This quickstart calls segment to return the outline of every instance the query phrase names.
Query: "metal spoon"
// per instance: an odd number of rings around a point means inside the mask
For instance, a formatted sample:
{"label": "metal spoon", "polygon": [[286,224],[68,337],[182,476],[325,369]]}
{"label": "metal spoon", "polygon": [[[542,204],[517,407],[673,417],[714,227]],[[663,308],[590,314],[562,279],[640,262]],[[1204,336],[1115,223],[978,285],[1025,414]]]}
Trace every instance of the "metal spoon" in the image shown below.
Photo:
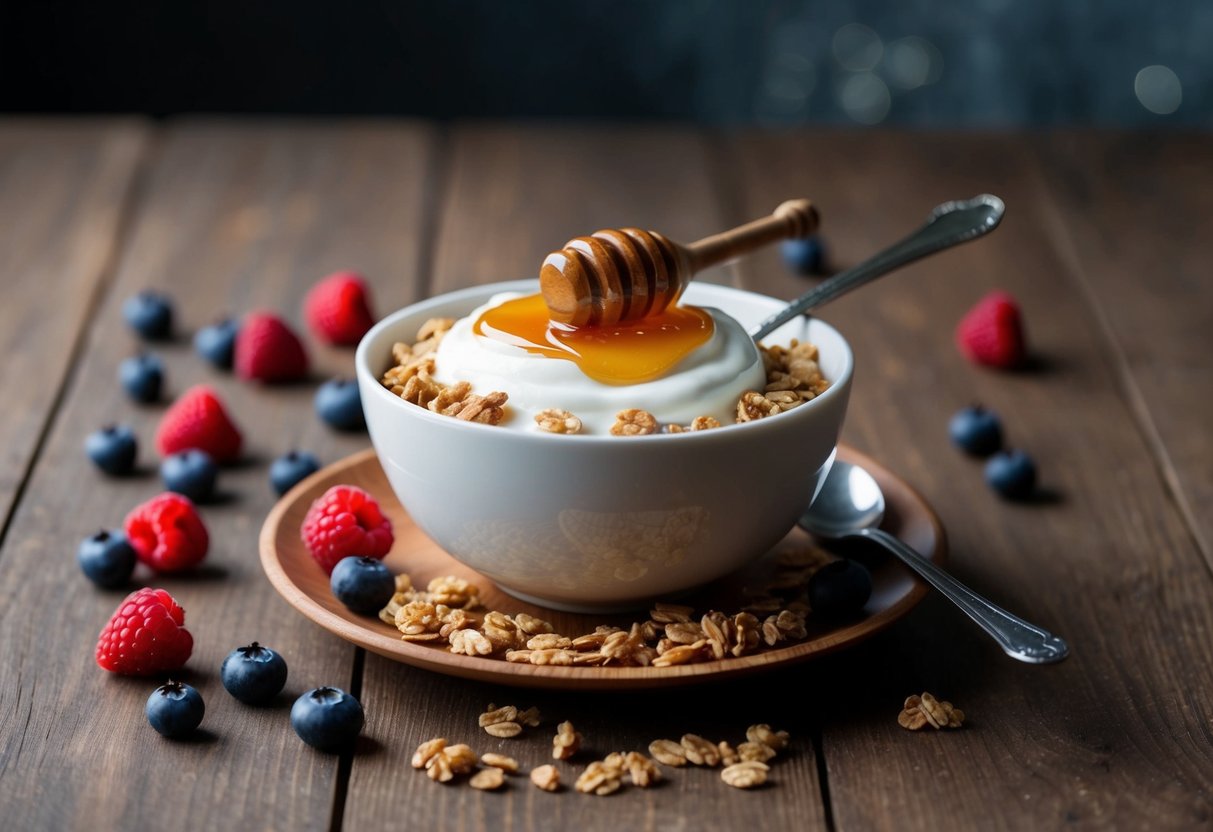
{"label": "metal spoon", "polygon": [[955,604],[1000,644],[1007,654],[1021,661],[1031,663],[1052,663],[1066,658],[1070,649],[1064,640],[1002,609],[974,592],[892,535],[877,528],[884,515],[885,503],[880,487],[868,472],[861,467],[842,461],[835,461],[817,498],[799,520],[799,525],[815,535],[828,539],[862,538],[876,542],[892,553]]}
{"label": "metal spoon", "polygon": [[907,264],[939,251],[982,236],[997,227],[1005,211],[1002,199],[992,195],[984,194],[968,200],[946,202],[934,208],[925,225],[909,236],[878,253],[862,263],[832,277],[790,303],[786,308],[761,324],[751,335],[757,342],[788,321],[878,277]]}

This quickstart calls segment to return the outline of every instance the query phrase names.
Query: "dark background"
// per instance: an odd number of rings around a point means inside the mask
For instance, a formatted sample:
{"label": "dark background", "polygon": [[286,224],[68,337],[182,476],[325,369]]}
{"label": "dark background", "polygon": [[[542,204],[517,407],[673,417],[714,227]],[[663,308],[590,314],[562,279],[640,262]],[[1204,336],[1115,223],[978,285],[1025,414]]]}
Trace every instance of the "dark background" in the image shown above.
{"label": "dark background", "polygon": [[496,0],[354,3],[273,0],[236,2],[83,3],[25,0],[0,6],[0,110],[33,112],[395,114],[432,117],[659,118],[722,124],[878,123],[973,127],[1078,124],[1142,126],[1213,124],[1213,3],[1208,0],[841,0],[835,3],[791,0],[611,0],[607,2]]}

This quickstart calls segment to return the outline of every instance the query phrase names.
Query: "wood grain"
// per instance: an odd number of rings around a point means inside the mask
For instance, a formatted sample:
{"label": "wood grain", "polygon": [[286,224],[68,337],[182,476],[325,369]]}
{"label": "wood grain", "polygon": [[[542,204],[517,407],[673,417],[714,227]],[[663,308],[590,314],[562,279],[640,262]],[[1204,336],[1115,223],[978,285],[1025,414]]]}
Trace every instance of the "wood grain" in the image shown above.
{"label": "wood grain", "polygon": [[[813,673],[796,669],[756,684],[743,681],[693,693],[661,690],[635,694],[535,692],[533,697],[493,686],[439,677],[368,654],[362,683],[370,733],[392,739],[374,753],[354,757],[344,821],[351,830],[406,824],[445,829],[661,829],[703,824],[732,829],[750,825],[758,818],[775,828],[824,828],[825,818],[811,739],[814,716],[800,707],[799,684]],[[457,130],[452,139],[449,180],[436,247],[432,294],[471,284],[535,275],[545,254],[574,235],[625,224],[659,229],[678,239],[694,239],[726,225],[712,186],[706,145],[696,132],[673,130],[487,126]],[[722,784],[716,771],[675,772],[662,789],[634,790],[607,798],[541,793],[528,783],[514,783],[506,794],[483,794],[463,787],[444,788],[408,770],[408,758],[419,742],[437,735],[472,743],[477,750],[514,752],[527,768],[548,760],[551,738],[542,733],[517,741],[481,741],[474,720],[488,701],[538,705],[551,721],[570,719],[587,738],[586,760],[616,749],[644,749],[652,738],[702,730],[715,739],[738,740],[749,723],[766,721],[797,735],[796,753],[778,764],[772,786],[754,794],[740,794]],[[729,280],[731,273],[717,271],[714,279]]]}
{"label": "wood grain", "polygon": [[0,125],[0,292],[5,300],[0,306],[0,397],[6,414],[0,421],[0,529],[5,527],[16,493],[26,476],[74,355],[77,339],[92,309],[118,246],[120,228],[149,139],[147,125],[135,120],[118,121],[10,120]]}
{"label": "wood grain", "polygon": [[[822,314],[855,345],[858,371],[845,436],[921,488],[946,520],[956,575],[991,598],[1068,638],[1073,658],[1053,668],[1021,666],[1005,658],[952,609],[928,601],[899,627],[869,645],[827,661],[812,706],[825,715],[823,747],[834,817],[838,829],[965,828],[1000,829],[1055,828],[1068,822],[1125,828],[1197,828],[1213,819],[1213,741],[1207,721],[1213,710],[1213,582],[1176,505],[1167,495],[1151,444],[1143,437],[1120,382],[1125,370],[1073,272],[1073,258],[1059,251],[1043,211],[1040,171],[1024,142],[1014,138],[867,133],[738,137],[721,150],[738,160],[743,215],[789,193],[808,194],[821,206],[824,236],[838,265],[853,263],[917,226],[935,203],[987,191],[1003,196],[1009,209],[1002,228],[989,238],[918,264],[825,308]],[[1044,491],[1030,504],[1001,503],[982,485],[980,465],[948,446],[947,416],[976,399],[1001,413],[1010,444],[1028,449],[1041,464]],[[951,343],[955,321],[982,293],[999,286],[1021,298],[1036,357],[1033,370],[1002,375],[968,366]],[[950,700],[970,714],[965,731],[921,736],[895,724],[902,697],[925,689]],[[789,296],[805,288],[768,259],[742,266],[745,286]],[[1109,214],[1096,227],[1127,231]]]}
{"label": "wood grain", "polygon": [[1047,229],[1111,341],[1125,392],[1159,460],[1171,490],[1184,513],[1211,569],[1213,565],[1213,432],[1209,427],[1209,411],[1213,403],[1213,277],[1207,245],[1213,226],[1213,145],[1207,136],[1166,136],[1071,133],[1052,136],[1037,144],[1047,198],[1041,200]]}
{"label": "wood grain", "polygon": [[[293,445],[309,449],[326,461],[367,446],[366,435],[335,436],[312,415],[312,384],[270,389],[241,384],[211,369],[191,353],[189,333],[220,315],[271,307],[298,324],[302,294],[316,279],[337,268],[360,268],[373,283],[379,310],[393,309],[411,299],[422,246],[419,238],[433,141],[429,130],[401,125],[349,124],[335,128],[295,122],[253,125],[191,121],[166,130],[114,282],[90,325],[86,349],[0,556],[3,597],[23,599],[0,609],[0,677],[7,680],[0,717],[0,809],[6,829],[328,828],[338,785],[338,759],[303,747],[288,725],[292,697],[318,684],[351,685],[355,650],[300,618],[276,596],[257,563],[257,531],[273,500],[265,463]],[[201,510],[211,532],[211,554],[197,574],[157,578],[137,572],[136,578],[167,588],[184,605],[196,647],[184,678],[199,688],[208,705],[202,732],[194,741],[177,743],[161,739],[147,726],[142,707],[155,683],[106,675],[90,660],[97,634],[124,593],[95,591],[80,574],[73,557],[78,540],[102,526],[119,525],[128,508],[160,491],[151,440],[162,406],[137,408],[125,400],[114,382],[117,362],[136,347],[120,323],[120,302],[145,285],[162,288],[177,299],[182,324],[178,339],[162,347],[170,396],[201,380],[218,387],[246,436],[246,460],[221,474],[222,500]],[[224,692],[217,675],[226,652],[255,638],[282,652],[291,669],[286,691],[271,708],[245,708]],[[140,475],[106,480],[90,468],[80,452],[81,437],[101,420],[132,422],[142,443]],[[311,341],[316,377],[352,372],[352,352],[319,348]]]}

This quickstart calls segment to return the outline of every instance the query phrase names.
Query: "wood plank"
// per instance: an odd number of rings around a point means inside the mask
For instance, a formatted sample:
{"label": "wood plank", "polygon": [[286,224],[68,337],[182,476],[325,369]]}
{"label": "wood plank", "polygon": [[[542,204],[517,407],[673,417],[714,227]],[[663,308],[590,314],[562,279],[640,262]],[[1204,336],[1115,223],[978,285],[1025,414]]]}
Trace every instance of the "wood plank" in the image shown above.
{"label": "wood plank", "polygon": [[[824,828],[825,819],[811,739],[814,717],[800,707],[800,693],[808,672],[798,668],[772,684],[747,682],[696,690],[604,695],[507,690],[430,674],[367,655],[362,691],[372,736],[392,736],[378,754],[354,758],[344,822],[351,829],[378,828],[404,823],[426,828],[659,829],[688,827],[741,828],[759,817],[778,828]],[[450,176],[435,255],[434,293],[468,284],[535,275],[543,256],[573,236],[605,227],[628,225],[655,228],[687,242],[724,227],[705,144],[694,132],[669,129],[619,130],[482,126],[455,131]],[[634,788],[608,798],[540,792],[524,779],[513,779],[505,793],[479,793],[464,785],[442,787],[409,767],[409,758],[419,742],[441,735],[479,750],[514,754],[527,769],[549,762],[554,725],[567,718],[585,735],[587,750],[571,763],[559,764],[568,785],[590,760],[615,750],[643,750],[652,739],[700,731],[715,740],[740,741],[748,724],[766,722],[789,730],[796,738],[794,752],[775,766],[772,787],[746,795],[724,785],[715,770],[674,771],[662,787],[648,791]],[[543,726],[515,740],[494,740],[477,728],[476,717],[489,702],[539,706],[546,718]],[[730,279],[727,272],[717,271],[714,279]]]}
{"label": "wood plank", "polygon": [[[840,265],[852,264],[917,226],[937,202],[990,190],[1006,198],[1008,219],[992,237],[912,267],[829,307],[822,316],[840,327],[856,348],[858,364],[846,437],[916,484],[941,513],[951,537],[953,571],[975,589],[1070,639],[1074,655],[1058,667],[1015,664],[938,597],[873,644],[823,663],[811,706],[825,718],[823,748],[837,829],[964,828],[1000,829],[1051,828],[1074,822],[1125,828],[1197,828],[1213,819],[1212,672],[1213,584],[1118,383],[1123,370],[1067,257],[1054,245],[1036,164],[1025,142],[1012,137],[872,133],[742,136],[724,148],[741,162],[737,175],[745,215],[790,195],[809,195],[821,204],[824,236]],[[980,465],[950,447],[945,426],[952,411],[978,399],[1002,414],[1010,443],[1033,452],[1052,499],[1033,504],[1002,504],[982,485]],[[953,326],[967,307],[994,286],[1020,297],[1040,365],[1031,372],[1000,374],[968,366],[951,343]],[[965,730],[919,736],[895,723],[903,697],[926,689],[951,700],[970,715]],[[787,297],[805,288],[767,256],[742,267],[745,284]],[[1082,265],[1098,289],[1098,264]]]}
{"label": "wood plank", "polygon": [[0,421],[0,530],[6,526],[17,492],[27,475],[73,357],[77,336],[91,312],[115,252],[122,222],[141,159],[147,148],[147,126],[137,120],[10,120],[0,121],[0,289],[5,301],[0,307],[0,353],[5,357],[0,372],[0,401],[4,401],[5,415]]}
{"label": "wood plank", "polygon": [[1052,136],[1039,144],[1047,193],[1048,227],[1072,274],[1079,280],[1107,333],[1126,376],[1121,380],[1208,563],[1213,566],[1213,432],[1208,429],[1208,410],[1213,401],[1213,261],[1208,252],[1208,237],[1213,228],[1213,193],[1207,185],[1213,175],[1213,145],[1207,136],[1069,133]]}
{"label": "wood plank", "polygon": [[[272,590],[257,564],[257,532],[274,498],[267,483],[266,462],[294,445],[330,461],[369,444],[365,435],[337,436],[320,424],[311,411],[312,384],[262,390],[206,367],[191,351],[188,334],[222,314],[270,307],[299,323],[301,294],[319,277],[338,268],[359,268],[372,280],[381,312],[410,301],[416,281],[433,138],[428,129],[391,124],[230,123],[205,121],[180,123],[166,131],[114,283],[91,326],[83,358],[5,545],[0,585],[8,602],[0,612],[0,676],[9,681],[0,715],[0,812],[11,829],[108,829],[229,828],[328,829],[338,782],[338,758],[311,752],[293,735],[288,718],[292,698],[317,684],[351,685],[356,651],[297,616]],[[152,466],[152,437],[162,406],[138,408],[125,400],[114,381],[116,364],[136,347],[121,325],[120,306],[125,297],[149,285],[173,294],[182,320],[180,337],[163,348],[170,396],[201,380],[219,387],[246,436],[246,461],[221,475],[225,499],[202,510],[212,536],[211,555],[198,574],[153,579],[182,602],[196,645],[185,678],[200,688],[208,707],[202,733],[194,742],[172,743],[155,735],[141,713],[153,682],[109,676],[91,661],[96,635],[124,593],[91,589],[72,562],[77,541],[100,526],[120,524],[127,509],[161,489]],[[255,638],[281,651],[291,667],[287,690],[272,708],[246,708],[224,693],[217,674],[226,652]],[[132,422],[142,444],[143,474],[119,480],[102,479],[81,456],[80,438],[101,420]],[[352,351],[318,348],[312,343],[316,377],[352,373]]]}

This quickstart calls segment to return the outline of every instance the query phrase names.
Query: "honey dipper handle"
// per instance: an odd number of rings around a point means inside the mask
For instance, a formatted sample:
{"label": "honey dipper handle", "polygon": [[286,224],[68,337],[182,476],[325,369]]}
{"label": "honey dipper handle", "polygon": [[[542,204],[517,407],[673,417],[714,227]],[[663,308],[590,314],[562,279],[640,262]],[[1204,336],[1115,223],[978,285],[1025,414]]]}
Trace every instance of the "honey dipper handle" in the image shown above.
{"label": "honey dipper handle", "polygon": [[772,214],[733,229],[710,236],[687,246],[691,273],[731,260],[775,241],[787,238],[806,237],[814,233],[819,224],[819,216],[811,201],[804,198],[783,202]]}

